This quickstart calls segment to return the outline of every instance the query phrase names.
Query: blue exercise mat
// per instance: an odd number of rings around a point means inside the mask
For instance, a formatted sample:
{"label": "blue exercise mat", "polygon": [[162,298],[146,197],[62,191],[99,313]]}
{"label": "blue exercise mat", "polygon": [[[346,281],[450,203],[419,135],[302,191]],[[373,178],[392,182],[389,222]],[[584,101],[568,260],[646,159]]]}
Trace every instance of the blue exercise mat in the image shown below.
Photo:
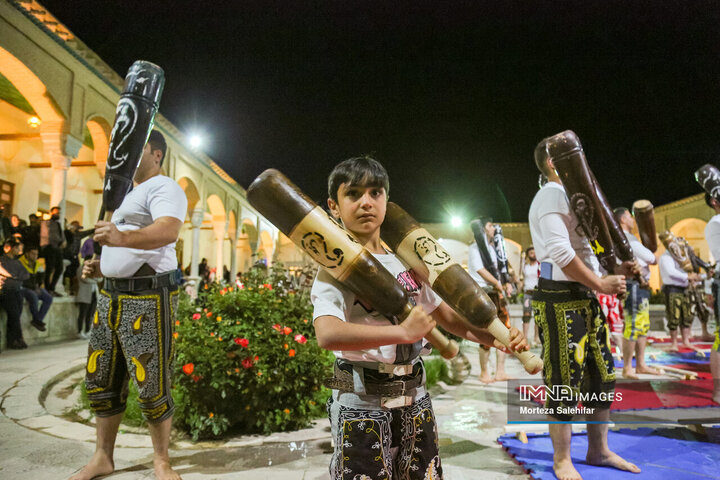
{"label": "blue exercise mat", "polygon": [[[622,457],[638,466],[643,472],[636,474],[606,467],[591,466],[585,463],[588,442],[586,434],[573,434],[571,452],[574,465],[584,480],[634,479],[673,480],[695,480],[720,479],[720,443],[712,443],[684,428],[664,429],[639,428],[633,429],[610,430],[608,436],[609,448]],[[553,468],[553,448],[549,434],[535,434],[527,433],[528,443],[524,444],[513,435],[507,434],[499,437],[498,441],[508,453],[512,457],[527,470],[534,480],[556,480]],[[687,439],[695,436],[695,440]]]}

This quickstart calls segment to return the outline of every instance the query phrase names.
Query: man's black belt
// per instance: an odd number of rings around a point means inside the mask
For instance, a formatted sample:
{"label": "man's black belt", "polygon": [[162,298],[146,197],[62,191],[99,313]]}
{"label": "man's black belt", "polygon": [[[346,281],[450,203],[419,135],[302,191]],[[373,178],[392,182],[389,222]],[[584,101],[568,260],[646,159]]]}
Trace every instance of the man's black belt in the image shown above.
{"label": "man's black belt", "polygon": [[104,288],[108,291],[115,291],[128,292],[154,290],[177,285],[176,271],[170,271],[165,273],[149,276],[142,276],[127,278],[105,278]]}

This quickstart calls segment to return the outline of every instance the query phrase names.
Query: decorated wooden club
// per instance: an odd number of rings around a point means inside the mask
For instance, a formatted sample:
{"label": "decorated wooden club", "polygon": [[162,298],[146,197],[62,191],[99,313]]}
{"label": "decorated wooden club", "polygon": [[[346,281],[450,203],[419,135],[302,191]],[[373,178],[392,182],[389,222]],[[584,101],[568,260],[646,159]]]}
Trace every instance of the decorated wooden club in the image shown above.
{"label": "decorated wooden club", "polygon": [[[429,284],[436,293],[462,317],[473,326],[486,329],[506,347],[510,342],[509,329],[498,319],[495,305],[478,284],[419,223],[395,203],[389,201],[385,219],[381,228],[381,236],[391,249],[412,268],[416,275]],[[527,372],[534,374],[542,370],[544,364],[540,358],[528,351],[513,353],[523,364]]]}
{"label": "decorated wooden club", "polygon": [[[383,265],[348,232],[341,227],[284,175],[276,169],[268,169],[255,179],[248,189],[246,198],[258,211],[319,264],[324,270],[383,315],[401,322],[408,316],[412,308],[407,291]],[[456,342],[448,339],[436,327],[424,337],[448,359],[456,356],[459,348]]]}

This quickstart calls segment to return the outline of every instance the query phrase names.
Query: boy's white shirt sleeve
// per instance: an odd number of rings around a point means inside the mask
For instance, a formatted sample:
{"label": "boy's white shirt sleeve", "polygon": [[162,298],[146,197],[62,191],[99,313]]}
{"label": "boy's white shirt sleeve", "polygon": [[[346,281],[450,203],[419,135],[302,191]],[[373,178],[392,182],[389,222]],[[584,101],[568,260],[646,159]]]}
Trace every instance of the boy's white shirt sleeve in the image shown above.
{"label": "boy's white shirt sleeve", "polygon": [[427,283],[423,282],[422,283],[421,293],[418,300],[420,305],[423,309],[426,314],[431,314],[443,301],[430,287]]}
{"label": "boy's white shirt sleeve", "polygon": [[338,287],[334,278],[324,270],[320,269],[317,274],[311,290],[311,301],[313,305],[313,323],[318,317],[327,315],[336,317],[343,321],[347,321],[346,316],[346,311],[347,299],[345,293]]}

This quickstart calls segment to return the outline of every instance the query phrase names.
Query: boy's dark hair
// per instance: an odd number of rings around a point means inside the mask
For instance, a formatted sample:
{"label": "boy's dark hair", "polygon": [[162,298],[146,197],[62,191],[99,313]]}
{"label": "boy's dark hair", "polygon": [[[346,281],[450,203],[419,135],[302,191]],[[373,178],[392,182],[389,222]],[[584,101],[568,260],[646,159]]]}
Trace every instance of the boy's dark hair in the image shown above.
{"label": "boy's dark hair", "polygon": [[160,166],[163,164],[165,157],[167,149],[167,145],[166,141],[164,137],[160,132],[156,130],[152,130],[150,134],[147,142],[151,147],[151,151],[159,150],[162,152],[162,156]]}
{"label": "boy's dark hair", "polygon": [[328,178],[328,194],[334,201],[338,200],[337,192],[341,184],[345,183],[351,185],[381,187],[385,189],[386,195],[389,195],[389,177],[385,168],[378,161],[371,157],[367,156],[355,157],[343,161],[334,167]]}

